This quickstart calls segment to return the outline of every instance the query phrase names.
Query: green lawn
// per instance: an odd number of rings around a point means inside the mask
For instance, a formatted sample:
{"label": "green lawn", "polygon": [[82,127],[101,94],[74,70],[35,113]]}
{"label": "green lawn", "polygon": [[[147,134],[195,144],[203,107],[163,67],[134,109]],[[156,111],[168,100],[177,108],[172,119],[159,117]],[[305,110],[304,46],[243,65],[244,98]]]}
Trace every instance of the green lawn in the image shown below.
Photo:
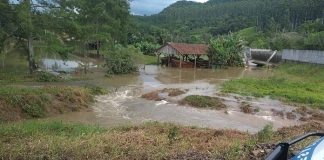
{"label": "green lawn", "polygon": [[305,64],[287,63],[288,64],[283,64],[278,67],[274,69],[274,76],[267,78],[258,78],[260,79],[247,78],[232,80],[225,82],[223,85],[222,91],[226,93],[234,93],[251,96],[262,97],[269,96],[274,99],[278,99],[287,102],[292,102],[310,106],[317,108],[324,109],[324,66],[318,65]]}

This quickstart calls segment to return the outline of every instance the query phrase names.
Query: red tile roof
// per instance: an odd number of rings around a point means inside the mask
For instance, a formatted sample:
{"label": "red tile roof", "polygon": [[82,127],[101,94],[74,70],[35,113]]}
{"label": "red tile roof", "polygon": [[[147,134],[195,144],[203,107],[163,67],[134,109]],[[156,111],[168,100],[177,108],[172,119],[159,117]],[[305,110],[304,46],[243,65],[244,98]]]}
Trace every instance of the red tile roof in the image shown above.
{"label": "red tile roof", "polygon": [[176,43],[170,42],[166,44],[170,46],[179,52],[180,54],[187,55],[194,55],[192,54],[201,55],[207,55],[208,53],[208,45],[204,44],[194,44],[180,43]]}

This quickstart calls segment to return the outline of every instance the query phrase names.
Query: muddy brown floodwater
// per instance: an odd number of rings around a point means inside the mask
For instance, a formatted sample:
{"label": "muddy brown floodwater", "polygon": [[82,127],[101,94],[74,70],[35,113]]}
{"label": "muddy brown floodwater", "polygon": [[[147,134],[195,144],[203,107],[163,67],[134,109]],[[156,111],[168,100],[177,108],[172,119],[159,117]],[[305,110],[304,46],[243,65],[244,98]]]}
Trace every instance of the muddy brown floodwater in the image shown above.
{"label": "muddy brown floodwater", "polygon": [[[266,124],[272,124],[276,128],[287,126],[295,125],[301,122],[294,120],[290,120],[273,114],[273,110],[286,111],[292,111],[293,107],[284,104],[278,101],[267,98],[258,98],[244,97],[236,95],[227,95],[219,94],[221,83],[227,80],[244,77],[265,77],[271,75],[270,71],[259,69],[254,69],[236,68],[212,70],[206,69],[185,69],[165,68],[151,65],[153,66],[146,66],[145,70],[141,70],[139,75],[133,75],[115,76],[111,78],[106,78],[102,76],[86,82],[95,84],[104,87],[109,88],[114,91],[113,93],[96,97],[97,102],[93,104],[93,111],[89,112],[83,112],[60,115],[51,119],[94,124],[108,127],[129,124],[138,124],[147,121],[169,122],[184,125],[213,128],[232,129],[237,129],[243,131],[256,132],[263,128]],[[228,107],[226,110],[217,110],[201,109],[180,105],[176,102],[189,95],[200,95],[211,96],[221,98]],[[185,94],[174,97],[170,97],[166,96],[165,100],[159,101],[151,101],[140,98],[142,94],[165,88],[176,88],[188,91]],[[258,112],[254,114],[247,114],[240,111],[240,106],[243,103],[258,108]],[[72,82],[76,84],[85,82]]]}

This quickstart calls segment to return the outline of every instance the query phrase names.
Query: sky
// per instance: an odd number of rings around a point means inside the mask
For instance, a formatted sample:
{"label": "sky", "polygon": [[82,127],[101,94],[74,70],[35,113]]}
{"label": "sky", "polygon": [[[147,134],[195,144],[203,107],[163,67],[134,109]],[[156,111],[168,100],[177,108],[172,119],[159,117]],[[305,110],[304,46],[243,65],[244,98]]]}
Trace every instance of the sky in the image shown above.
{"label": "sky", "polygon": [[[174,3],[180,0],[133,0],[130,5],[131,9],[131,13],[135,15],[148,15],[155,14],[160,12],[165,8],[169,6],[170,4]],[[200,2],[202,3],[208,1],[206,0],[190,0],[193,1]]]}

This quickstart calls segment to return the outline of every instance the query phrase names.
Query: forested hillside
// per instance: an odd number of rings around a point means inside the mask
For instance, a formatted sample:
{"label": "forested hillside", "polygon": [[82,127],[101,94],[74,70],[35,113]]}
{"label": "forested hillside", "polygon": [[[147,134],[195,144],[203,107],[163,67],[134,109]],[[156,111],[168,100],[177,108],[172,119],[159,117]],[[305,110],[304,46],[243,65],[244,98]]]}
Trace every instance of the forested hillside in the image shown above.
{"label": "forested hillside", "polygon": [[[135,16],[134,20],[137,26],[143,30],[135,34],[142,34],[147,41],[154,41],[161,44],[167,41],[190,42],[208,42],[211,37],[229,33],[230,32],[238,32],[252,47],[280,49],[287,48],[323,49],[324,40],[324,27],[323,23],[324,19],[324,0],[211,0],[205,3],[199,3],[187,1],[179,1],[173,4],[158,14],[144,17],[139,16]],[[279,44],[284,42],[288,44],[283,44]]]}

